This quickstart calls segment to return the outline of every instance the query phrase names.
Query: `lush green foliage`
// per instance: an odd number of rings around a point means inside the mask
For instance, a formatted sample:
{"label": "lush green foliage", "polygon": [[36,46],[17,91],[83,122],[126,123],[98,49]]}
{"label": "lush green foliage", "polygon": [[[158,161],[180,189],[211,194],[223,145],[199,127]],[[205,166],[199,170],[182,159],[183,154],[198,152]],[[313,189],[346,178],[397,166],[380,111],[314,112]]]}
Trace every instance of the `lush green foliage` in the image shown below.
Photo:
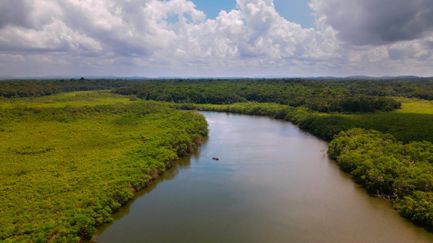
{"label": "lush green foliage", "polygon": [[25,97],[49,95],[55,93],[68,91],[95,90],[118,88],[116,92],[123,94],[134,94],[144,99],[150,100],[171,101],[182,103],[221,104],[250,101],[261,102],[271,102],[296,106],[304,106],[316,111],[325,112],[355,112],[388,111],[399,108],[399,103],[388,96],[416,97],[424,99],[433,99],[433,80],[429,79],[415,78],[409,78],[376,80],[364,79],[339,79],[335,80],[317,79],[306,79],[228,80],[102,80],[46,80],[0,81],[0,96],[7,97]]}
{"label": "lush green foliage", "polygon": [[89,80],[83,79],[75,80],[22,80],[4,81],[0,81],[0,96],[7,97],[7,98],[14,97],[31,97],[49,95],[61,92],[75,91],[96,90],[100,90],[113,88],[126,86],[126,85],[131,83],[130,81],[120,80]]}
{"label": "lush green foliage", "polygon": [[12,242],[21,241],[43,242],[48,241],[71,242],[91,237],[97,225],[112,221],[111,214],[128,201],[136,191],[144,187],[176,159],[193,149],[207,133],[207,125],[203,117],[197,113],[174,110],[169,105],[155,102],[131,101],[126,98],[101,92],[79,92],[35,99],[25,99],[12,102],[0,109],[0,241]]}
{"label": "lush green foliage", "polygon": [[[268,116],[293,122],[303,129],[331,142],[330,155],[348,172],[371,193],[392,199],[394,206],[402,215],[423,226],[433,227],[433,161],[433,101],[433,79],[394,80],[309,80],[299,79],[277,80],[162,80],[124,81],[84,80],[0,82],[0,96],[28,98],[0,98],[0,179],[1,203],[0,240],[7,239],[14,241],[33,239],[67,241],[91,236],[95,226],[111,220],[111,213],[128,200],[134,192],[144,186],[166,168],[166,163],[189,151],[206,132],[206,124],[201,116],[174,110],[174,108],[221,111]],[[114,88],[115,94],[102,91],[70,93],[40,97],[32,97],[73,90],[89,90]],[[139,102],[135,97],[150,100],[177,102],[173,105],[151,102]],[[381,131],[367,131],[359,128]],[[133,95],[128,97],[117,94]]]}
{"label": "lush green foliage", "polygon": [[402,80],[365,80],[361,81],[351,80],[319,80],[289,79],[287,80],[164,80],[143,82],[117,89],[115,92],[122,94],[136,95],[142,99],[166,101],[181,103],[216,104],[228,104],[240,102],[270,102],[289,105],[296,107],[303,106],[315,111],[324,112],[360,112],[389,111],[400,108],[400,103],[389,96],[418,97],[428,99],[433,99],[433,80],[423,79],[412,80],[411,82]]}
{"label": "lush green foliage", "polygon": [[403,144],[391,136],[374,131],[370,131],[359,129],[353,129],[348,131],[340,133],[329,145],[329,155],[338,162],[342,169],[351,174],[355,180],[366,188],[369,193],[386,197],[392,199],[395,208],[404,216],[416,223],[433,229],[433,144],[429,142],[412,142],[407,144]]}
{"label": "lush green foliage", "polygon": [[83,91],[79,92],[74,92],[57,94],[48,96],[36,97],[12,98],[0,98],[0,109],[7,108],[26,107],[39,108],[62,108],[67,106],[69,107],[88,106],[119,104],[127,104],[137,100],[136,98],[130,97],[114,94],[108,91]]}

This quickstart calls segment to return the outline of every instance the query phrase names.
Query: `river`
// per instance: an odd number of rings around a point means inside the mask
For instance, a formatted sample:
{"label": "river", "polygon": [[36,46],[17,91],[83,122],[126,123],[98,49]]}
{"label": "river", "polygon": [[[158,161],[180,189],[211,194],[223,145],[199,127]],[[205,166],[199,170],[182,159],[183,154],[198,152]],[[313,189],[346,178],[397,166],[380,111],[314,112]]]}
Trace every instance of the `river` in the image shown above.
{"label": "river", "polygon": [[[238,115],[222,113],[203,112],[209,124],[209,138],[197,154],[181,161],[178,166],[170,170],[153,186],[147,189],[128,205],[115,215],[116,220],[111,224],[101,229],[95,239],[99,242],[207,242],[333,242],[393,242],[433,242],[433,235],[402,218],[394,211],[388,201],[371,197],[347,175],[340,171],[336,163],[328,159],[326,154],[327,144],[317,138],[302,131],[293,124],[264,117]],[[212,157],[219,157],[219,161],[212,160]]]}

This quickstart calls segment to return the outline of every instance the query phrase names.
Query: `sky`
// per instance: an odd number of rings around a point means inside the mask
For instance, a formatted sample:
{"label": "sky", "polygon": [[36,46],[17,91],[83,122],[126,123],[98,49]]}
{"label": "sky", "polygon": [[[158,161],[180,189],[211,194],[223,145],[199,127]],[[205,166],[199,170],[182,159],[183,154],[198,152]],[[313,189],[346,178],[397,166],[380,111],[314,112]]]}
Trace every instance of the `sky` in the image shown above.
{"label": "sky", "polygon": [[[274,0],[274,5],[276,10],[281,16],[290,21],[300,24],[305,27],[314,27],[314,17],[310,8],[308,0]],[[216,18],[221,10],[230,11],[236,7],[236,0],[196,0],[192,2],[194,2],[198,9],[204,11],[208,18]]]}
{"label": "sky", "polygon": [[0,77],[66,76],[187,77],[301,77],[366,75],[373,76],[389,76],[406,75],[433,76],[433,0],[217,0],[4,0],[0,0]]}

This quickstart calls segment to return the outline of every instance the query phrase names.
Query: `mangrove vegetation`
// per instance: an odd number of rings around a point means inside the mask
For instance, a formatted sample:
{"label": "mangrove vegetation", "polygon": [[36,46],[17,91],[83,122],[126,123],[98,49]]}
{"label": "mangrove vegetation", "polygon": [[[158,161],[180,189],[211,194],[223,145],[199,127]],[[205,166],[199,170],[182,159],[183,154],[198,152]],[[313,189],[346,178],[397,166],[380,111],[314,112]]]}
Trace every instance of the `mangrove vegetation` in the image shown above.
{"label": "mangrove vegetation", "polygon": [[133,197],[134,193],[147,185],[175,161],[196,148],[207,134],[207,124],[203,117],[197,113],[176,110],[163,103],[138,101],[106,92],[76,92],[44,97],[3,101],[0,107],[0,190],[1,194],[0,213],[0,241],[13,242],[75,242],[81,239],[91,239],[96,227],[112,220],[112,214]]}
{"label": "mangrove vegetation", "polygon": [[2,194],[0,206],[0,241],[74,241],[91,238],[97,226],[113,220],[111,214],[128,201],[134,193],[144,187],[168,167],[179,157],[193,151],[207,133],[207,125],[203,117],[191,110],[217,111],[266,116],[289,121],[303,129],[329,142],[329,156],[372,195],[390,199],[394,207],[401,215],[426,228],[433,228],[433,80],[426,78],[374,79],[338,79],[206,80],[88,80],[83,78],[75,80],[0,81],[0,190]]}

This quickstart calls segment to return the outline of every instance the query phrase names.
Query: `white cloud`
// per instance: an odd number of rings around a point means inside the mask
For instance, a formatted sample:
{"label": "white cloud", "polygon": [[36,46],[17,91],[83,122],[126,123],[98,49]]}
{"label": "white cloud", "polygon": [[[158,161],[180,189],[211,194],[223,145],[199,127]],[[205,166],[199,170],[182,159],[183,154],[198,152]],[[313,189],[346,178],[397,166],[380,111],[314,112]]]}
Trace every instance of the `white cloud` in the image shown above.
{"label": "white cloud", "polygon": [[[310,4],[316,17],[316,28],[304,28],[300,25],[286,20],[277,13],[272,0],[237,0],[237,8],[230,11],[223,11],[214,19],[210,19],[189,0],[131,0],[127,1],[103,0],[18,0],[8,3],[0,2],[0,72],[6,75],[72,75],[149,75],[153,76],[196,75],[200,76],[267,75],[292,76],[339,75],[360,74],[383,75],[403,74],[407,72],[423,75],[431,74],[432,64],[425,63],[432,60],[432,38],[424,33],[417,37],[381,43],[372,38],[373,45],[361,46],[347,38],[353,36],[350,26],[360,29],[362,24],[349,18],[347,26],[335,24],[341,16],[350,17],[351,12],[344,0],[312,0]],[[361,0],[350,0],[354,6],[363,7]],[[370,36],[375,33],[365,30]],[[430,0],[415,0],[419,2]]]}

